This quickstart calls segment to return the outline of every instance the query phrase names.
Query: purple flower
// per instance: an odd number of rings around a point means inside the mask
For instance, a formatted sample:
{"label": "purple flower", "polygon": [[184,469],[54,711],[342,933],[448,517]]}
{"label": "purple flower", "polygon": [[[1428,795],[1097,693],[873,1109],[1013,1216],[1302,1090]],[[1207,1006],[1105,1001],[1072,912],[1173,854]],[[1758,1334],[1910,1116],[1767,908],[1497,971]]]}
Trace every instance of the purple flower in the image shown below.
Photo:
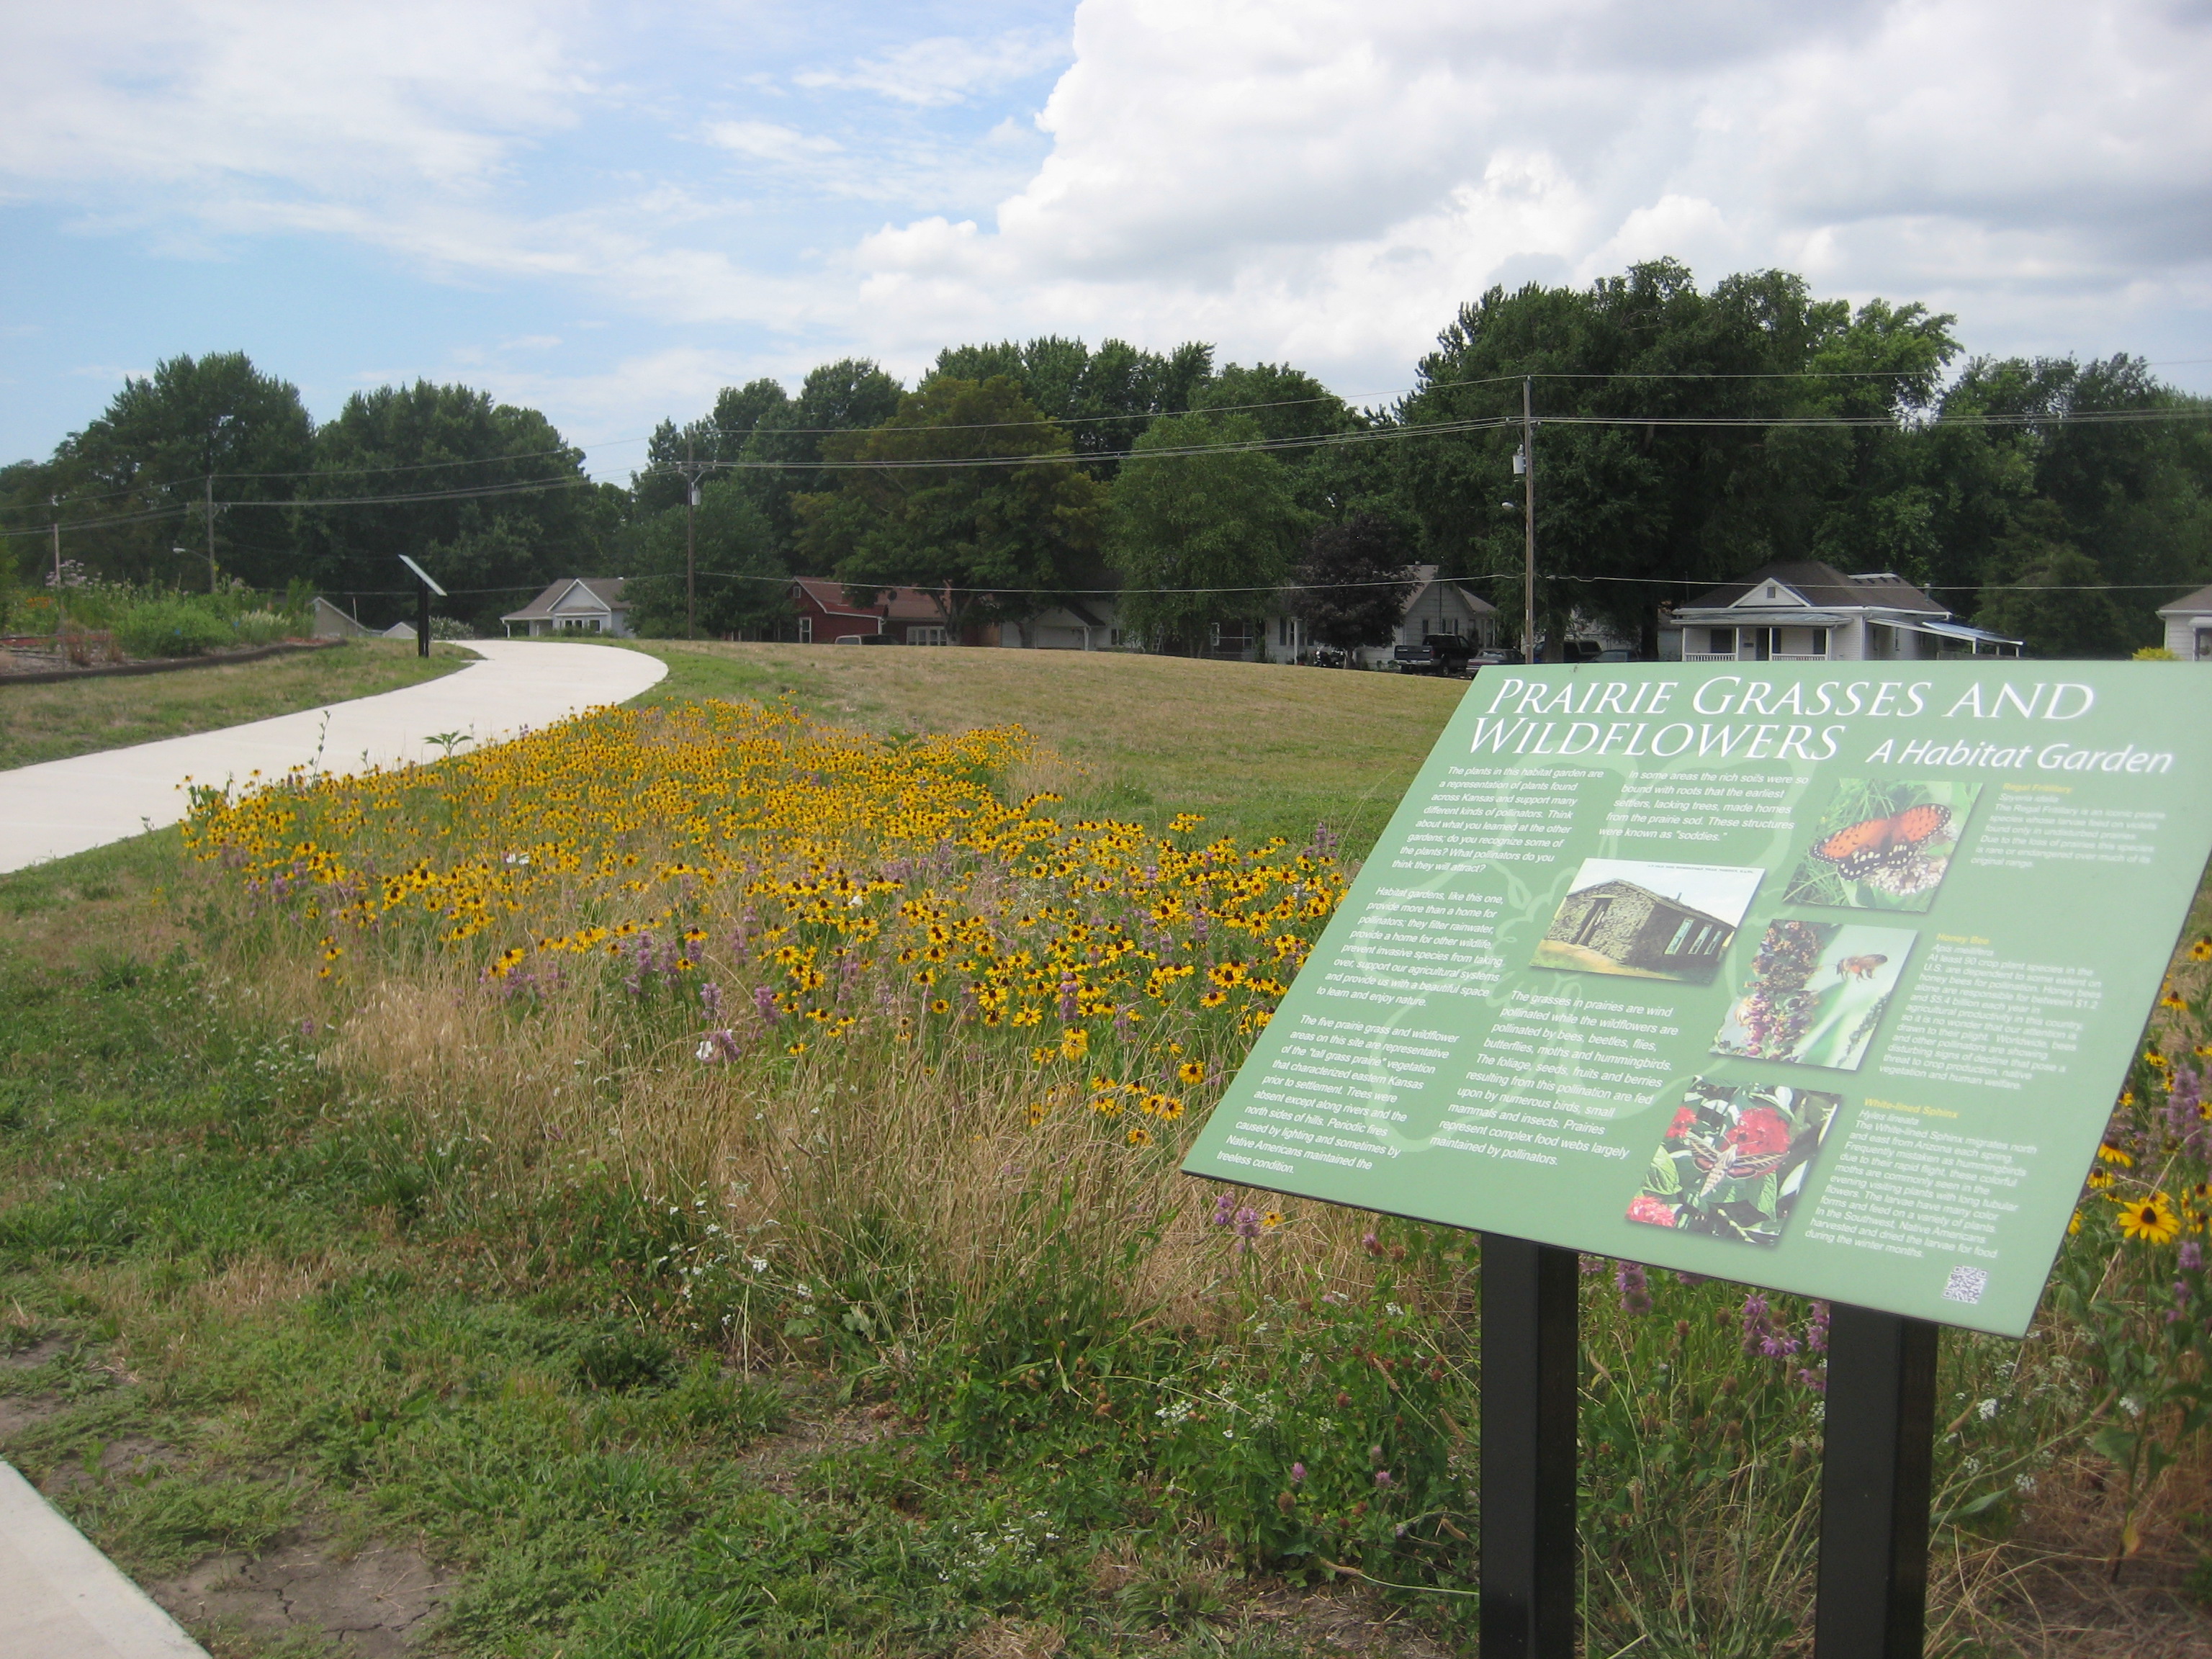
{"label": "purple flower", "polygon": [[1374,1475],[1374,1484],[1379,1488],[1389,1488],[1394,1485],[1393,1476],[1388,1469],[1377,1469]]}
{"label": "purple flower", "polygon": [[753,1001],[757,1012],[764,1022],[772,1026],[776,1024],[780,1017],[773,989],[765,984],[756,988],[753,995]]}
{"label": "purple flower", "polygon": [[1622,1261],[1617,1266],[1613,1280],[1620,1295],[1620,1304],[1623,1311],[1633,1315],[1647,1314],[1652,1307],[1645,1268],[1640,1264],[1631,1261]]}
{"label": "purple flower", "polygon": [[1233,1192],[1225,1188],[1218,1194],[1214,1212],[1211,1219],[1212,1224],[1217,1227],[1231,1226],[1235,1216],[1236,1204]]}
{"label": "purple flower", "polygon": [[2204,1267],[2202,1247],[2197,1241],[2191,1239],[2183,1242],[2179,1248],[2178,1266],[2182,1271],[2199,1271]]}
{"label": "purple flower", "polygon": [[1258,1212],[1247,1206],[1236,1211],[1231,1223],[1237,1237],[1237,1248],[1241,1253],[1251,1249],[1261,1231],[1261,1217]]}
{"label": "purple flower", "polygon": [[1302,1462],[1294,1462],[1290,1471],[1290,1479],[1292,1485],[1301,1485],[1306,1477],[1307,1471]]}
{"label": "purple flower", "polygon": [[711,1021],[720,1020],[722,1011],[722,996],[719,985],[712,981],[702,984],[700,990],[701,1001],[708,1018]]}

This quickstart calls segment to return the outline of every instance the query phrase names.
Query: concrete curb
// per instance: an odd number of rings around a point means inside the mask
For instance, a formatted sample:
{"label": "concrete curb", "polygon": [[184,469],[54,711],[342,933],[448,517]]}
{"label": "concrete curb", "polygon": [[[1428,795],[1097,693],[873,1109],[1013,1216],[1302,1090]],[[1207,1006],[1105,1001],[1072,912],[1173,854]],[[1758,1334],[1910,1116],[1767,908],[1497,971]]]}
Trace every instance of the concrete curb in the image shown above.
{"label": "concrete curb", "polygon": [[204,1650],[93,1546],[12,1467],[0,1462],[0,1648],[12,1659],[208,1659]]}

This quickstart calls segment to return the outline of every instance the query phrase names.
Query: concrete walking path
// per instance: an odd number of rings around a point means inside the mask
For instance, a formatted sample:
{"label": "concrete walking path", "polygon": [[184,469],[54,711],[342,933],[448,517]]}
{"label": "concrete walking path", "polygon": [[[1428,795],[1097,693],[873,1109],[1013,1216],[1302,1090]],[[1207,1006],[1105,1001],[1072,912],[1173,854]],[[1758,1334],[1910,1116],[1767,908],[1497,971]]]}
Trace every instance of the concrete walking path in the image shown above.
{"label": "concrete walking path", "polygon": [[90,1543],[12,1468],[0,1462],[0,1651],[11,1659],[207,1659],[204,1650]]}
{"label": "concrete walking path", "polygon": [[[441,751],[425,739],[444,732],[472,733],[477,745],[548,724],[588,707],[620,702],[638,696],[666,675],[665,663],[643,653],[605,646],[554,641],[492,641],[470,643],[483,659],[421,685],[251,724],[0,771],[0,874],[179,822],[185,811],[185,777],[203,784],[243,783],[255,772],[269,780],[319,755],[323,769],[343,775],[374,764],[435,759]],[[144,696],[159,696],[159,676],[145,681]]]}

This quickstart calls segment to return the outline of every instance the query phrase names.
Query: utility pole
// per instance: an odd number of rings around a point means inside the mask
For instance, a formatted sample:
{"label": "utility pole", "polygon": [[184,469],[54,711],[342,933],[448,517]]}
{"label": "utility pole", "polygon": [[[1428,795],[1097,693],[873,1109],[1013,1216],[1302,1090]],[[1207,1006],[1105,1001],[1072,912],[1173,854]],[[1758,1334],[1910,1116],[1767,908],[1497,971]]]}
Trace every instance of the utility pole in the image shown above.
{"label": "utility pole", "polygon": [[58,519],[58,495],[51,495],[50,506],[53,513],[52,530],[53,584],[58,605],[62,582],[61,544]]}
{"label": "utility pole", "polygon": [[205,482],[204,510],[206,520],[207,556],[210,568],[210,595],[217,592],[217,574],[216,556],[212,492],[212,473],[207,476]]}
{"label": "utility pole", "polygon": [[1536,549],[1534,515],[1535,496],[1532,376],[1523,375],[1523,440],[1521,459],[1524,485],[1524,659],[1532,665],[1538,660],[1536,637]]}
{"label": "utility pole", "polygon": [[687,560],[686,580],[687,619],[686,641],[696,639],[696,516],[700,497],[696,458],[696,439],[687,439]]}

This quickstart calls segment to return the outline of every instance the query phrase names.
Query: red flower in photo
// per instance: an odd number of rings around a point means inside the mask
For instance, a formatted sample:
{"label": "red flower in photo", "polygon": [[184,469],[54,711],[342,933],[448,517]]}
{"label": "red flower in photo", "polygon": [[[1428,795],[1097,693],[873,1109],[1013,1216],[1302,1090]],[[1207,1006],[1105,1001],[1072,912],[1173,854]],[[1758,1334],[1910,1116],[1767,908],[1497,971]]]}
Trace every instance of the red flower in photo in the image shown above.
{"label": "red flower in photo", "polygon": [[1627,1218],[1631,1221],[1672,1228],[1675,1224],[1675,1211],[1649,1194],[1639,1194],[1632,1201],[1627,1212]]}
{"label": "red flower in photo", "polygon": [[1686,1105],[1678,1109],[1667,1133],[1667,1139],[1679,1139],[1695,1128],[1698,1122],[1698,1114],[1694,1109]]}
{"label": "red flower in photo", "polygon": [[1759,1106],[1745,1112],[1735,1126],[1725,1133],[1724,1141],[1735,1148],[1741,1157],[1753,1158],[1778,1154],[1788,1151],[1791,1138],[1790,1126],[1782,1115],[1770,1107]]}

